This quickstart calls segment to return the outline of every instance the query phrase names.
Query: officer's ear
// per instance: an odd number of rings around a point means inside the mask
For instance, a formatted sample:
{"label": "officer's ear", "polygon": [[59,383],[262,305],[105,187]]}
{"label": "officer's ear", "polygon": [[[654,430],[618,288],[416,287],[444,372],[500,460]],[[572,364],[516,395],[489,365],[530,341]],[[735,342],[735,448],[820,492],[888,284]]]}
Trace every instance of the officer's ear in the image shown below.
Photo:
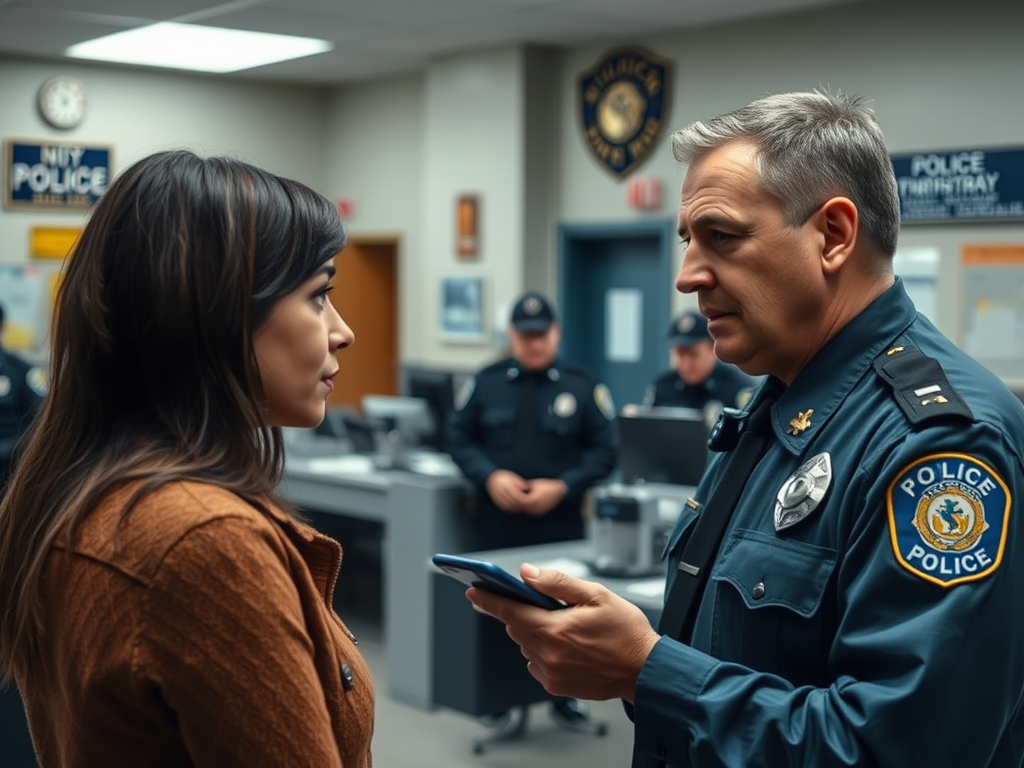
{"label": "officer's ear", "polygon": [[823,273],[827,275],[833,275],[839,271],[852,255],[856,246],[859,216],[855,204],[847,197],[833,197],[824,203],[812,217],[811,221],[821,234],[821,252],[820,256]]}

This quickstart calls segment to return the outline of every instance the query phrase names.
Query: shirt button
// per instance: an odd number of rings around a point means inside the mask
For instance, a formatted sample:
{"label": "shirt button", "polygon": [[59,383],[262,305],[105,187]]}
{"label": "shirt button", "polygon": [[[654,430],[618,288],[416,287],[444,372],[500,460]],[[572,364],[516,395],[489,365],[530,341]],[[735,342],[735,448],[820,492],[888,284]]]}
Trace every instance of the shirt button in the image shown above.
{"label": "shirt button", "polygon": [[752,589],[751,594],[754,599],[759,599],[763,597],[765,593],[765,586],[763,582],[758,582]]}

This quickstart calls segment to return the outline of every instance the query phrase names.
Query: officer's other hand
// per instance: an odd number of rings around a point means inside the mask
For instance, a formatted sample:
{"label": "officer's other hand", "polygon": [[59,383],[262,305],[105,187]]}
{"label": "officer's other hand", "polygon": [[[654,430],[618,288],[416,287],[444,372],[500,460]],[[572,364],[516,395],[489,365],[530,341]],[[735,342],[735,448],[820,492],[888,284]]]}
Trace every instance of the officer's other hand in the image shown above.
{"label": "officer's other hand", "polygon": [[565,482],[557,479],[539,478],[528,481],[528,491],[523,511],[534,516],[542,516],[546,514],[559,504],[568,492],[568,487]]}
{"label": "officer's other hand", "polygon": [[529,483],[516,473],[509,470],[500,469],[495,471],[488,477],[485,485],[487,493],[498,508],[506,512],[518,513],[523,511],[526,503]]}
{"label": "officer's other hand", "polygon": [[596,700],[620,698],[630,701],[634,698],[637,677],[651,650],[660,638],[640,609],[598,584],[573,578],[559,571],[525,564],[519,569],[523,580],[536,589],[569,605],[566,609],[550,611],[534,607],[474,588],[467,591],[467,595],[477,608],[505,623],[507,635],[520,646],[522,654],[528,661],[528,670],[550,694]]}

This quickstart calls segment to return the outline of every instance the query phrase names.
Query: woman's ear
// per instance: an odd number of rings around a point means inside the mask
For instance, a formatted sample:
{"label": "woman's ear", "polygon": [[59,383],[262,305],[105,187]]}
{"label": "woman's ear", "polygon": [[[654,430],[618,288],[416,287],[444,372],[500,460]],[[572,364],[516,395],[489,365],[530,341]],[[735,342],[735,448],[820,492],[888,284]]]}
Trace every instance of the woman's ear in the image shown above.
{"label": "woman's ear", "polygon": [[823,237],[821,257],[824,274],[833,274],[839,271],[853,253],[857,240],[859,218],[857,208],[851,200],[845,197],[835,197],[830,199],[821,206],[815,215],[815,223]]}

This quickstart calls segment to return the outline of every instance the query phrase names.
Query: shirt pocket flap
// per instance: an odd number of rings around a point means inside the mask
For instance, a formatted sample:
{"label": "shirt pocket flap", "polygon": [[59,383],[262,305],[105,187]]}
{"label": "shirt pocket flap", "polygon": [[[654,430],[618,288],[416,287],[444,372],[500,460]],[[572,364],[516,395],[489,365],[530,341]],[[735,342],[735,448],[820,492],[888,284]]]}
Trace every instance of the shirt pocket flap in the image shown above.
{"label": "shirt pocket flap", "polygon": [[766,533],[742,529],[735,534],[723,549],[710,576],[713,580],[733,585],[748,608],[784,607],[803,617],[813,616],[821,605],[827,584],[836,564],[836,551],[804,542],[782,539]]}
{"label": "shirt pocket flap", "polygon": [[512,424],[515,420],[515,411],[511,408],[492,407],[484,409],[481,413],[480,418],[481,423],[486,427],[499,427]]}

